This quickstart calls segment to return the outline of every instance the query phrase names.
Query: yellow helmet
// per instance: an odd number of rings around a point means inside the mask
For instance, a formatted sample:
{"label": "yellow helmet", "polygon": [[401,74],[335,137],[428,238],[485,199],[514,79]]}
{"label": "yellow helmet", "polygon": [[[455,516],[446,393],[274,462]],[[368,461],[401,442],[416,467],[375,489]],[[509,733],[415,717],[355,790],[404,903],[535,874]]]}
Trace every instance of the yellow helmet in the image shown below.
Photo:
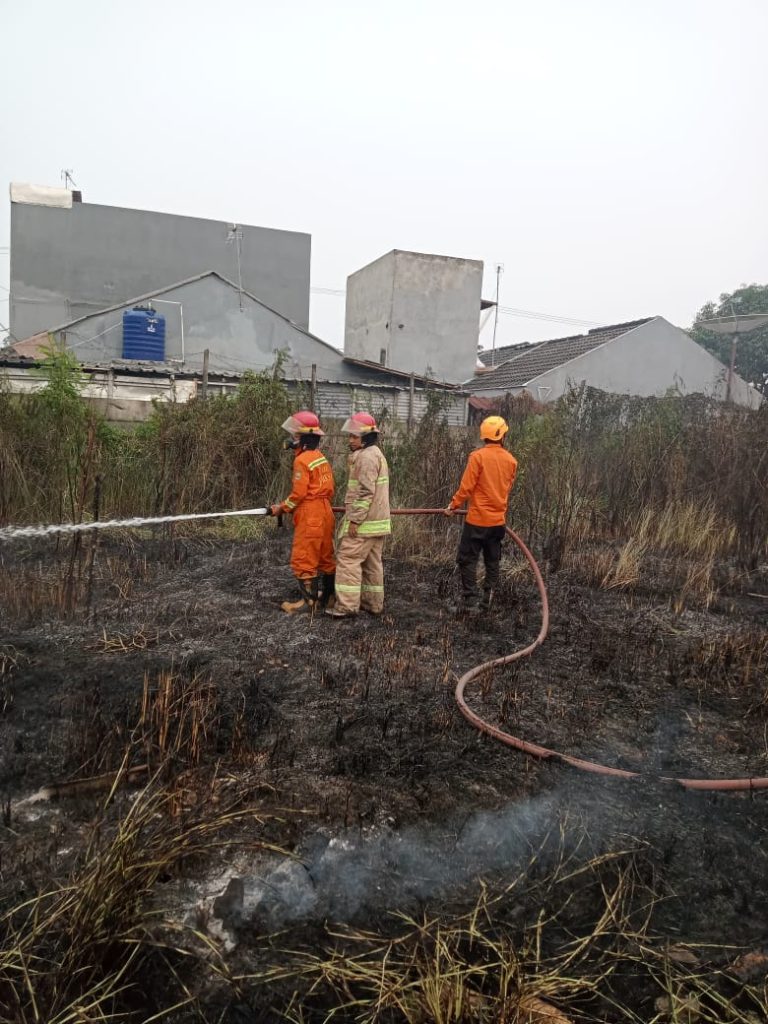
{"label": "yellow helmet", "polygon": [[495,441],[500,442],[508,431],[508,425],[502,417],[494,415],[488,417],[483,420],[480,426],[480,436],[482,440]]}

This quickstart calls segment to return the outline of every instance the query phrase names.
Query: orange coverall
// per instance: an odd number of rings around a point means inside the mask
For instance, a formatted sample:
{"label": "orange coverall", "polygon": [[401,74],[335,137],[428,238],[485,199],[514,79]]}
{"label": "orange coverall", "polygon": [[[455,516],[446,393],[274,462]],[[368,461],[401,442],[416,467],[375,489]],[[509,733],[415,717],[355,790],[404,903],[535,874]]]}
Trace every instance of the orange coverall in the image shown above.
{"label": "orange coverall", "polygon": [[335,521],[331,506],[335,488],[331,467],[324,455],[317,449],[303,449],[295,456],[293,467],[293,480],[291,493],[279,506],[280,512],[293,512],[294,534],[290,565],[295,576],[300,579],[311,579],[322,573],[335,574],[334,543]]}

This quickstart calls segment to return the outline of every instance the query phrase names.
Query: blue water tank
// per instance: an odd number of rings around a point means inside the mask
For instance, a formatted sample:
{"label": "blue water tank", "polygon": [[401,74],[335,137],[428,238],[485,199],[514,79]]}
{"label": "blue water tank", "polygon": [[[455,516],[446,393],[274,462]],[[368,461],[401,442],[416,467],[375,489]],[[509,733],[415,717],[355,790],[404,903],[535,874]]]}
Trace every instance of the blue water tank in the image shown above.
{"label": "blue water tank", "polygon": [[123,313],[123,337],[122,358],[131,360],[154,361],[165,361],[165,318],[150,307],[136,307]]}

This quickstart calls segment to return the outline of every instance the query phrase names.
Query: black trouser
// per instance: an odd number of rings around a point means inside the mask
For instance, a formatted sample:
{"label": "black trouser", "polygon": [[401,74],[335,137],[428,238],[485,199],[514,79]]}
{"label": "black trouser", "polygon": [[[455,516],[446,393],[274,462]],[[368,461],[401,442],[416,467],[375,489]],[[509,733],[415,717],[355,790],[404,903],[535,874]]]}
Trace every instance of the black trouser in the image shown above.
{"label": "black trouser", "polygon": [[457,561],[460,571],[464,603],[474,603],[477,599],[477,564],[482,551],[485,567],[485,576],[484,589],[487,597],[498,585],[502,544],[505,534],[505,525],[484,527],[464,523],[457,556]]}

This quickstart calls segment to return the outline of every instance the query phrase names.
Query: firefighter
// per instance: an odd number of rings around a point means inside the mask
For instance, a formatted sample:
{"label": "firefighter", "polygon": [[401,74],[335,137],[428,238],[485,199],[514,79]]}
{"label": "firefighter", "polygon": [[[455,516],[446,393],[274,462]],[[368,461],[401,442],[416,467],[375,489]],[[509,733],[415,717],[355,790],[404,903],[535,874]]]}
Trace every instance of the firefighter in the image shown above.
{"label": "firefighter", "polygon": [[385,537],[391,533],[390,516],[388,466],[385,456],[378,446],[378,427],[373,416],[363,411],[352,415],[341,428],[349,437],[349,476],[345,502],[345,513],[340,528],[337,550],[336,599],[334,607],[327,609],[327,614],[337,618],[353,616],[362,610],[374,615],[382,614],[384,601],[384,580],[382,554]]}
{"label": "firefighter", "polygon": [[514,456],[504,448],[504,438],[508,431],[508,425],[501,416],[489,416],[480,424],[480,436],[484,445],[470,454],[458,489],[444,512],[449,517],[468,500],[468,507],[457,555],[462,587],[462,612],[472,613],[478,610],[477,565],[481,551],[484,559],[485,577],[481,608],[490,611],[494,592],[498,586],[502,542],[505,535],[505,523],[509,494],[515,480],[518,464]]}
{"label": "firefighter", "polygon": [[293,466],[291,494],[281,503],[270,507],[269,514],[274,516],[286,513],[293,513],[294,533],[290,564],[292,570],[297,579],[301,596],[298,601],[284,601],[280,608],[288,613],[310,610],[316,605],[325,609],[333,600],[335,575],[334,542],[335,521],[331,505],[335,487],[331,466],[319,449],[320,440],[324,435],[317,416],[311,411],[299,411],[290,416],[281,426],[291,436],[285,447],[295,451]]}

